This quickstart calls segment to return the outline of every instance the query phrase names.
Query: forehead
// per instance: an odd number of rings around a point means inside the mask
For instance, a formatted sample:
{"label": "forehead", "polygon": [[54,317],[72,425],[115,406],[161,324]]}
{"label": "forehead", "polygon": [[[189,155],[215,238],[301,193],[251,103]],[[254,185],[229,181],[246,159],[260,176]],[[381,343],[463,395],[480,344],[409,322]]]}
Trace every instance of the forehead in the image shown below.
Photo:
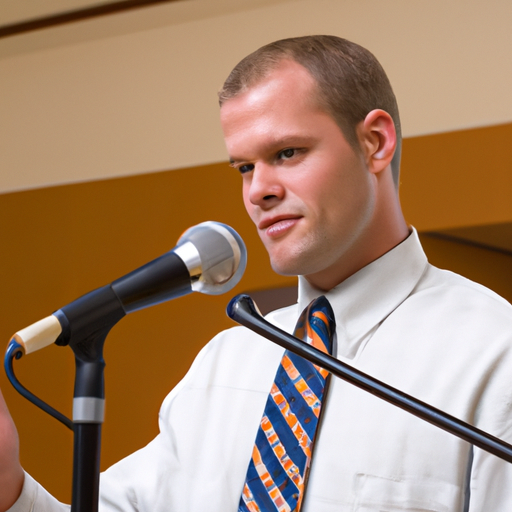
{"label": "forehead", "polygon": [[267,115],[277,108],[283,111],[287,110],[291,112],[304,108],[317,110],[319,106],[317,99],[317,83],[307,70],[295,61],[283,60],[269,71],[265,76],[249,86],[232,98],[225,101],[220,109],[222,125],[236,118],[263,116]]}
{"label": "forehead", "polygon": [[288,83],[292,86],[306,85],[314,95],[318,90],[317,81],[305,67],[296,61],[288,58],[284,58],[279,61],[261,69],[261,71],[252,71],[248,77],[246,82],[232,97],[225,100],[226,101],[245,95],[249,92],[272,84],[283,83]]}
{"label": "forehead", "polygon": [[264,157],[287,146],[309,146],[326,137],[326,133],[339,135],[339,128],[330,114],[320,107],[315,98],[316,83],[307,70],[295,62],[287,62],[275,70],[265,78],[244,92],[225,102],[221,108],[221,123],[228,152],[231,160],[237,162],[252,160]]}
{"label": "forehead", "polygon": [[288,139],[296,132],[303,132],[304,120],[312,109],[311,92],[311,79],[305,70],[290,65],[280,67],[242,93],[227,101],[222,105],[220,114],[222,127],[228,151],[231,158],[237,158],[242,147],[244,154],[249,145],[254,146],[263,144],[268,145],[276,141]]}

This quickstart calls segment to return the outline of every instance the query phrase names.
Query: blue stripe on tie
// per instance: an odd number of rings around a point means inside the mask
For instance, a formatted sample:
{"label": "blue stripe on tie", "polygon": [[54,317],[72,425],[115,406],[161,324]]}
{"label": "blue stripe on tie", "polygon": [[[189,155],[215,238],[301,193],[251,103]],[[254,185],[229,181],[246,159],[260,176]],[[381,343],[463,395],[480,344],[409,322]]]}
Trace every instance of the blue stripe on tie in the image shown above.
{"label": "blue stripe on tie", "polygon": [[321,395],[325,386],[325,380],[323,377],[308,361],[301,357],[292,353],[287,354],[293,363],[296,368],[304,379],[310,388],[315,394],[317,396]]}
{"label": "blue stripe on tie", "polygon": [[[274,504],[258,474],[252,460],[251,459],[247,474],[247,480],[246,482],[254,497],[254,499],[262,511],[267,512],[273,512],[278,510],[275,504]],[[240,507],[239,509],[244,511],[249,509]]]}
{"label": "blue stripe on tie", "polygon": [[313,330],[320,338],[324,346],[327,353],[331,352],[329,344],[329,331],[328,326],[324,323],[322,319],[315,316],[312,316],[310,320],[310,326]]}
{"label": "blue stripe on tie", "polygon": [[[317,419],[312,410],[286,374],[286,376],[283,371],[283,377],[274,382],[284,396],[286,397],[291,410],[299,420],[303,428],[306,432],[309,438],[313,439],[316,427]],[[290,430],[279,409],[272,400],[275,411],[272,409],[272,416],[265,410],[276,431],[281,435],[281,430],[276,428],[275,422],[285,422],[288,431]]]}
{"label": "blue stripe on tie", "polygon": [[[287,423],[277,405],[272,400],[272,403],[268,403],[265,412],[275,431],[279,433],[279,440],[283,445],[288,456],[299,468],[304,469],[307,459],[294,434]],[[260,430],[258,433],[256,443],[261,452],[262,460],[266,460],[267,450],[272,451],[271,456],[276,465],[272,464],[272,470],[277,470],[282,468],[281,464],[274,453],[264,433]],[[259,444],[260,431],[266,442],[263,446]],[[273,479],[277,478],[271,472]],[[303,425],[304,430],[309,434]],[[267,463],[267,468],[270,466]]]}

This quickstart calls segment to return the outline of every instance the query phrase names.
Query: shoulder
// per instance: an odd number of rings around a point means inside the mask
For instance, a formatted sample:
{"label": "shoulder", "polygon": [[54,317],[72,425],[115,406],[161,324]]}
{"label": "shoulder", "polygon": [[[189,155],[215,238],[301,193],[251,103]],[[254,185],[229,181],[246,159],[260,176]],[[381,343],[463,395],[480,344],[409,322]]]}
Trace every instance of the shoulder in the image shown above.
{"label": "shoulder", "polygon": [[390,316],[387,322],[388,326],[399,326],[402,331],[407,333],[411,339],[419,339],[431,346],[436,345],[445,347],[458,346],[462,353],[470,353],[469,347],[474,347],[473,356],[477,357],[478,351],[495,352],[497,357],[505,351],[511,353],[512,343],[512,307],[510,303],[493,291],[458,274],[429,265],[415,288],[407,298]]}
{"label": "shoulder", "polygon": [[427,267],[424,275],[411,295],[411,297],[434,301],[441,301],[452,307],[459,305],[464,308],[471,307],[473,308],[478,307],[491,310],[504,315],[510,315],[512,318],[512,306],[507,300],[488,288],[482,285],[453,272],[440,269],[429,264]]}

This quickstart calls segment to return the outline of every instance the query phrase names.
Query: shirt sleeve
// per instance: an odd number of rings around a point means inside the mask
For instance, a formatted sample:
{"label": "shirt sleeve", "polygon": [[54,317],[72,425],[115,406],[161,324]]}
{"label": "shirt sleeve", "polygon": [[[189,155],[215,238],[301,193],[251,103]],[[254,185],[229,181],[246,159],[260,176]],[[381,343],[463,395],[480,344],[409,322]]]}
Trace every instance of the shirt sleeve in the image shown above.
{"label": "shirt sleeve", "polygon": [[24,485],[20,496],[16,502],[7,512],[65,512],[69,511],[70,507],[58,501],[50,494],[26,472],[25,475]]}

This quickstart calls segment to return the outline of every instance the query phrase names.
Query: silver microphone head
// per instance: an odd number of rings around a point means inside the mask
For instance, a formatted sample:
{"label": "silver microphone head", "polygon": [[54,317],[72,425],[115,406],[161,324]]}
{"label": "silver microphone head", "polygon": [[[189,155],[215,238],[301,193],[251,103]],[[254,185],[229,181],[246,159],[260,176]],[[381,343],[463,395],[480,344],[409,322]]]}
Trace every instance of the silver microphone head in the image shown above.
{"label": "silver microphone head", "polygon": [[217,222],[207,221],[190,228],[181,236],[174,251],[184,262],[190,274],[192,286],[192,290],[207,294],[218,295],[231,290],[240,280],[245,270],[247,261],[247,253],[245,245],[242,239],[234,229],[227,225]]}

